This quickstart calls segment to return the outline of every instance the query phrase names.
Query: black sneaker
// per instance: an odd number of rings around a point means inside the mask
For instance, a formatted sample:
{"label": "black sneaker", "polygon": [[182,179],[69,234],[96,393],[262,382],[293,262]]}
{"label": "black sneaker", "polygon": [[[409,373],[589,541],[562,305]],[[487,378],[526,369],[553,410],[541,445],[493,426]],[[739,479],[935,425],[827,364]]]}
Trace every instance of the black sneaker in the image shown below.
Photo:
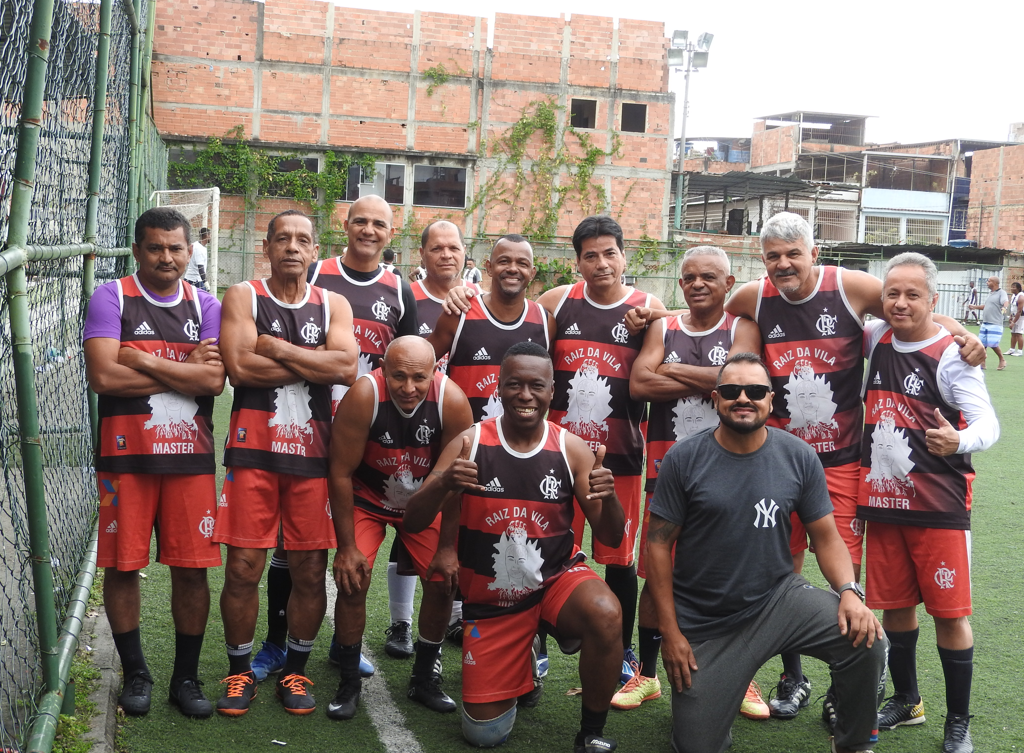
{"label": "black sneaker", "polygon": [[361,691],[361,680],[342,680],[334,697],[327,706],[326,713],[331,720],[350,720],[355,716],[357,709]]}
{"label": "black sneaker", "polygon": [[822,707],[822,720],[829,732],[829,734],[834,736],[836,728],[837,720],[835,706],[836,700],[831,686],[824,696]]}
{"label": "black sneaker", "polygon": [[898,694],[889,698],[878,714],[878,728],[888,730],[894,729],[899,726],[908,726],[921,724],[926,721],[922,699],[914,701]]}
{"label": "black sneaker", "polygon": [[411,623],[403,621],[398,621],[391,624],[391,626],[385,631],[388,638],[385,644],[385,652],[390,656],[394,658],[408,658],[412,656],[414,652],[414,647],[411,632]]}
{"label": "black sneaker", "polygon": [[574,753],[608,753],[617,749],[617,743],[615,740],[594,735],[586,735],[582,742],[578,738],[574,745]]}
{"label": "black sneaker", "polygon": [[307,689],[307,685],[312,686],[313,682],[304,676],[293,673],[278,679],[276,686],[276,694],[281,700],[284,707],[287,712],[298,715],[312,714],[316,707],[315,699]]}
{"label": "black sneaker", "polygon": [[973,753],[974,748],[969,729],[970,716],[961,716],[951,715],[946,717],[944,732],[943,753]]}
{"label": "black sneaker", "polygon": [[189,676],[171,680],[169,695],[169,701],[178,707],[183,715],[190,718],[201,719],[210,717],[213,712],[213,705],[205,696],[200,687],[204,684],[195,677]]}
{"label": "black sneaker", "polygon": [[448,625],[445,634],[445,638],[454,644],[460,646],[463,644],[463,624],[461,619]]}
{"label": "black sneaker", "polygon": [[118,698],[118,703],[126,715],[133,716],[141,716],[146,714],[150,711],[153,679],[146,670],[139,670],[124,678],[123,688]]}
{"label": "black sneaker", "polygon": [[771,717],[786,720],[796,718],[800,708],[808,706],[811,685],[805,675],[799,680],[782,673],[776,688],[775,697],[769,699],[768,703]]}
{"label": "black sneaker", "polygon": [[220,683],[228,685],[225,694],[218,701],[216,707],[218,713],[228,716],[241,716],[248,712],[251,700],[257,695],[257,682],[253,671],[228,676]]}
{"label": "black sneaker", "polygon": [[441,676],[436,670],[423,678],[411,677],[407,696],[411,699],[438,713],[446,713],[455,711],[457,707],[455,702],[441,689]]}

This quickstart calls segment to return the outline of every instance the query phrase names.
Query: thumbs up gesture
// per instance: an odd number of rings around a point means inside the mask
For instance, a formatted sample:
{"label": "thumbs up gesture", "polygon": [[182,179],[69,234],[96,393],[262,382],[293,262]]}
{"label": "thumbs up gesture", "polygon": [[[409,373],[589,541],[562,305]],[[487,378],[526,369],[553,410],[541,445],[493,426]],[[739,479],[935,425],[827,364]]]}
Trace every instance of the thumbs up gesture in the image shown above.
{"label": "thumbs up gesture", "polygon": [[587,499],[605,499],[615,494],[614,483],[613,473],[602,465],[606,454],[606,446],[601,445],[598,450],[595,459],[594,465],[589,475],[590,492],[587,496]]}
{"label": "thumbs up gesture", "polygon": [[937,423],[937,428],[927,429],[925,433],[927,448],[930,453],[937,456],[947,456],[956,453],[959,449],[960,440],[958,432],[945,418],[937,407],[934,412]]}
{"label": "thumbs up gesture", "polygon": [[444,472],[442,480],[446,487],[451,491],[461,492],[467,489],[482,490],[482,486],[478,485],[477,464],[469,459],[471,451],[471,441],[469,435],[463,435],[462,440],[462,445],[458,455]]}

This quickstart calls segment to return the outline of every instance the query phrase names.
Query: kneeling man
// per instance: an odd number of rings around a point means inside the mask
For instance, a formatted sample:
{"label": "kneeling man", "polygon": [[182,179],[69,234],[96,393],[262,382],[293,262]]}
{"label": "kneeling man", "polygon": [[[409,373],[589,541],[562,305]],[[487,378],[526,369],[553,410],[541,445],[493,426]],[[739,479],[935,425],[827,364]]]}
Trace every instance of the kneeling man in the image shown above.
{"label": "kneeling man", "polygon": [[585,555],[574,546],[572,524],[575,497],[600,541],[611,548],[617,546],[624,532],[624,512],[617,497],[611,471],[602,467],[604,445],[596,457],[583,440],[544,419],[553,396],[554,370],[547,349],[534,342],[520,342],[507,349],[501,363],[498,390],[504,413],[471,427],[445,448],[433,473],[409,503],[405,526],[412,531],[429,524],[443,505],[461,508],[458,538],[459,584],[464,597],[463,688],[463,735],[471,744],[489,748],[504,742],[514,725],[518,697],[535,689],[531,669],[531,646],[540,625],[569,653],[581,648],[582,722],[574,744],[575,753],[592,753],[615,750],[615,742],[602,737],[610,702],[621,667],[621,610],[611,590],[583,561]]}
{"label": "kneeling man", "polygon": [[[887,642],[876,618],[863,603],[863,593],[855,580],[850,555],[836,528],[824,473],[812,448],[787,432],[764,426],[774,399],[769,375],[758,355],[742,353],[730,357],[722,367],[712,397],[721,424],[674,444],[662,462],[651,509],[646,556],[648,583],[657,609],[665,668],[673,689],[673,750],[677,753],[722,753],[731,743],[730,728],[752,677],[763,663],[780,652],[791,651],[817,657],[831,666],[838,713],[833,752],[864,751],[875,732],[877,688],[884,664]],[[794,569],[788,544],[793,511],[809,532],[822,573],[839,596],[810,586]],[[671,548],[677,540],[674,563]]]}

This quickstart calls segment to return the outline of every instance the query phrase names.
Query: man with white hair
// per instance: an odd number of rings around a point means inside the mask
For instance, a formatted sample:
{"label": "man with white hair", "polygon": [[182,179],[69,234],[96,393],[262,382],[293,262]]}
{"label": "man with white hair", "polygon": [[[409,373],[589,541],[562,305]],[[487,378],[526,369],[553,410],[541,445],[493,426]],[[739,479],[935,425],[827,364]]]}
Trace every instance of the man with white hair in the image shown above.
{"label": "man with white hair", "polygon": [[974,473],[969,453],[989,449],[999,437],[999,426],[980,370],[961,361],[954,338],[932,318],[937,299],[936,266],[922,254],[904,253],[892,258],[887,265],[882,301],[884,318],[865,325],[865,354],[868,358],[865,427],[859,473],[858,517],[867,521],[867,606],[883,610],[883,627],[891,643],[888,664],[895,691],[879,714],[879,730],[923,723],[926,719],[916,677],[916,647],[919,633],[916,608],[922,601],[935,622],[936,639],[946,685],[946,716],[943,753],[970,753],[974,750],[969,731],[971,682],[973,673],[973,636],[967,616],[971,614],[970,519]]}

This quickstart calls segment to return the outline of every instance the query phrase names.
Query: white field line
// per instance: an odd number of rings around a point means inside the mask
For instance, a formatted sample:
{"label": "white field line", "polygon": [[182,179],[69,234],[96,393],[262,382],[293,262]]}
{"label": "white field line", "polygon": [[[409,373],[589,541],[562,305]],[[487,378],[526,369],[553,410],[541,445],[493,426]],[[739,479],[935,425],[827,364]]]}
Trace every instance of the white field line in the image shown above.
{"label": "white field line", "polygon": [[[378,668],[373,677],[363,680],[360,702],[361,711],[368,714],[377,732],[378,736],[388,753],[424,753],[423,749],[415,735],[405,725],[405,716],[394,703],[383,677],[382,671],[372,650],[364,641],[362,649],[364,656]],[[337,597],[337,587],[329,570],[326,577],[328,612],[327,619],[333,625],[333,605]]]}

